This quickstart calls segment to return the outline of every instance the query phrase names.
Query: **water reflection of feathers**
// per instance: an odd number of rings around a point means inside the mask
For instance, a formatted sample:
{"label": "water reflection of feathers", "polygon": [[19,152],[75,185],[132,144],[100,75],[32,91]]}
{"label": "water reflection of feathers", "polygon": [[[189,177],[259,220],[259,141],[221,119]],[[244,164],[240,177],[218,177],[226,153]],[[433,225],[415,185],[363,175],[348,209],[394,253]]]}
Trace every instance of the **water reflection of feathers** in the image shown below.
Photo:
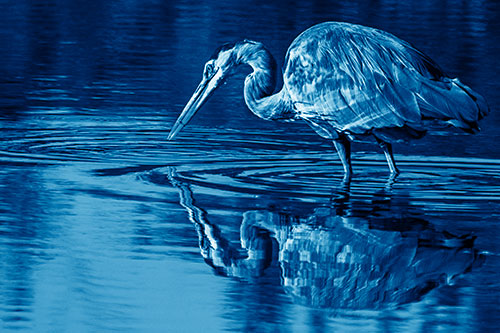
{"label": "water reflection of feathers", "polygon": [[170,169],[169,178],[173,186],[180,190],[181,204],[187,211],[198,232],[201,253],[206,262],[222,275],[247,279],[255,278],[263,275],[276,258],[281,270],[281,282],[286,292],[301,304],[317,307],[361,309],[376,308],[389,304],[400,304],[414,301],[438,286],[451,283],[455,277],[468,271],[480,262],[478,251],[473,248],[474,238],[469,235],[458,237],[446,232],[438,232],[425,220],[405,213],[409,207],[399,203],[395,205],[389,200],[372,199],[371,205],[364,204],[358,208],[347,192],[328,206],[317,207],[305,217],[296,214],[265,210],[250,210],[244,213],[240,231],[241,249],[236,247],[223,236],[219,228],[208,221],[205,211],[196,206],[190,186],[177,176],[174,169]]}
{"label": "water reflection of feathers", "polygon": [[[271,231],[279,245],[279,261],[282,271],[282,282],[286,291],[300,303],[317,307],[370,308],[389,303],[406,303],[417,299],[428,291],[442,284],[448,283],[456,276],[469,270],[477,257],[477,253],[472,249],[473,237],[457,237],[427,229],[420,233],[406,231],[374,229],[357,218],[348,218],[326,214],[322,210],[302,221],[295,221],[290,225],[283,225],[282,218],[271,212],[254,211],[245,213],[243,228],[252,228],[259,227]],[[319,218],[325,223],[317,223]]]}

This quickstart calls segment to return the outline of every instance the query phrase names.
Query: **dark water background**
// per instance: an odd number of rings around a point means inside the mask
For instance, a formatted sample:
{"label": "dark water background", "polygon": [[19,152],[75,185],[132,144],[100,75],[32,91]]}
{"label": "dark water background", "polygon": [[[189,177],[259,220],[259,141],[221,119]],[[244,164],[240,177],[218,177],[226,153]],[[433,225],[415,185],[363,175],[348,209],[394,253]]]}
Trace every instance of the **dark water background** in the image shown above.
{"label": "dark water background", "polygon": [[[328,331],[423,331],[491,332],[500,330],[500,157],[499,114],[500,5],[498,1],[316,1],[2,1],[0,10],[0,331],[27,330],[40,332],[109,331]],[[283,124],[259,120],[246,109],[242,96],[243,73],[238,74],[216,93],[174,143],[165,141],[170,127],[200,79],[204,62],[220,43],[247,38],[264,42],[281,65],[288,45],[304,28],[328,20],[353,22],[384,29],[414,44],[486,98],[492,109],[479,135],[471,136],[455,131],[437,131],[416,142],[394,146],[402,174],[395,182],[390,180],[384,157],[375,145],[354,144],[354,179],[350,187],[341,183],[342,167],[331,145],[314,134],[305,124]]]}

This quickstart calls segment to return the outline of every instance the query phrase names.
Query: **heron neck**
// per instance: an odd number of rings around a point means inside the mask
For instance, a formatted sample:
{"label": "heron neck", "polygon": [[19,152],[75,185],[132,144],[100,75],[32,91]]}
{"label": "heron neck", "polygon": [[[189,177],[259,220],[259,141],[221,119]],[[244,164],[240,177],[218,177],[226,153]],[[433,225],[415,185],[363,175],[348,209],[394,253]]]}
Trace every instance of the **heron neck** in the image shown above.
{"label": "heron neck", "polygon": [[267,49],[260,43],[254,42],[250,44],[245,44],[243,48],[240,52],[240,63],[249,64],[254,71],[245,78],[244,94],[245,102],[250,110],[259,117],[268,120],[289,118],[287,115],[291,109],[288,96],[283,89],[273,95],[276,83],[276,63],[273,57]]}

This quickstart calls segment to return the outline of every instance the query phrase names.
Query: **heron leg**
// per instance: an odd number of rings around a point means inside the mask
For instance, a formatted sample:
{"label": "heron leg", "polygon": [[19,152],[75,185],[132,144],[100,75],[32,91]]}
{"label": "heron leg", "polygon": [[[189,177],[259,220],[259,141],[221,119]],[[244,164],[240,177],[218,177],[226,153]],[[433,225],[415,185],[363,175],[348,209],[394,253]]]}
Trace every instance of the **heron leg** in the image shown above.
{"label": "heron leg", "polygon": [[340,135],[337,139],[333,140],[336,149],[343,166],[345,174],[344,178],[348,179],[352,176],[351,156],[350,158],[351,152],[351,146],[350,142],[346,136]]}
{"label": "heron leg", "polygon": [[396,175],[400,173],[397,167],[396,166],[393,154],[392,145],[393,144],[384,141],[378,138],[376,138],[379,145],[382,149],[385,155],[390,171],[392,175]]}

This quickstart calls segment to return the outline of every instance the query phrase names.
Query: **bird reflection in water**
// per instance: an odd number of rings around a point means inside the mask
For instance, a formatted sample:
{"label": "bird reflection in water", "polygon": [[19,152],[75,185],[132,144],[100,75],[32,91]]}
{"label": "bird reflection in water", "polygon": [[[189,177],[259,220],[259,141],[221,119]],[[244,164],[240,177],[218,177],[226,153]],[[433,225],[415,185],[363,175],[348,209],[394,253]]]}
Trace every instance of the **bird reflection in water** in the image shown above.
{"label": "bird reflection in water", "polygon": [[220,228],[208,220],[205,210],[197,206],[189,182],[178,176],[174,168],[168,168],[168,177],[172,185],[180,191],[180,203],[186,210],[198,234],[200,251],[205,261],[221,275],[250,280],[262,276],[274,262],[278,262],[281,272],[281,283],[285,291],[299,304],[320,308],[355,309],[372,309],[416,301],[431,290],[442,285],[452,284],[454,279],[482,263],[484,257],[473,247],[475,237],[470,235],[456,236],[445,231],[438,231],[428,222],[410,211],[410,205],[402,199],[393,198],[386,194],[372,195],[369,203],[352,199],[349,186],[345,184],[338,197],[331,200],[330,204],[313,207],[308,214],[296,213],[291,208],[249,210],[244,213],[240,231],[241,248],[237,247],[223,235]]}

